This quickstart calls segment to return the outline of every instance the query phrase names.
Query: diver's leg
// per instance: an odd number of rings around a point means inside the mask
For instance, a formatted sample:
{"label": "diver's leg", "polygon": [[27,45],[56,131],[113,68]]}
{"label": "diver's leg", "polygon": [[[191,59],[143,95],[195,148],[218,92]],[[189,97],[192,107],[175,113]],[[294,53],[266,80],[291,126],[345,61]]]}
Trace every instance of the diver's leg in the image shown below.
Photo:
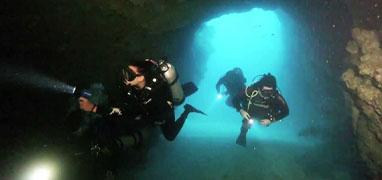
{"label": "diver's leg", "polygon": [[196,85],[192,82],[187,82],[189,83],[182,84],[182,88],[184,93],[184,96],[187,97],[195,93],[198,89]]}
{"label": "diver's leg", "polygon": [[249,126],[248,122],[244,119],[242,122],[241,131],[238,137],[237,136],[236,144],[240,145],[245,147],[246,145],[246,135],[248,131],[249,127]]}
{"label": "diver's leg", "polygon": [[166,139],[170,141],[174,140],[177,135],[182,127],[187,117],[188,113],[183,112],[176,122],[175,121],[175,116],[173,110],[171,111],[173,112],[169,112],[164,116],[165,120],[165,123],[161,125],[161,129],[163,134]]}
{"label": "diver's leg", "polygon": [[187,103],[184,107],[184,111],[176,121],[174,121],[175,118],[174,111],[169,112],[164,116],[165,122],[161,127],[163,133],[166,139],[170,141],[174,140],[182,128],[187,118],[189,113],[193,112],[200,113],[206,115],[205,113],[199,110],[188,104]]}

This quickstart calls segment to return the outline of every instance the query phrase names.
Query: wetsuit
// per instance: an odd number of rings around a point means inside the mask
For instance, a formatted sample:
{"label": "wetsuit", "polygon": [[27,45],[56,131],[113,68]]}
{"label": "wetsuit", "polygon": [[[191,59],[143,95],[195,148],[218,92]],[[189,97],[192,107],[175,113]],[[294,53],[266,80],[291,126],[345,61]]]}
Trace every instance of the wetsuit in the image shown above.
{"label": "wetsuit", "polygon": [[[142,120],[149,125],[156,125],[160,127],[165,138],[170,141],[174,140],[180,131],[183,126],[188,115],[190,111],[185,110],[175,122],[175,115],[171,92],[167,83],[160,71],[158,71],[155,64],[151,64],[152,67],[143,67],[145,68],[149,68],[151,72],[147,72],[145,75],[146,84],[143,89],[138,89],[132,88],[124,93],[131,102],[135,102],[134,106],[138,108],[138,110],[142,116]],[[133,98],[136,101],[132,101]]]}
{"label": "wetsuit", "polygon": [[[135,120],[138,113],[134,107],[134,106],[125,106],[122,101],[117,101],[115,96],[118,96],[120,100],[122,94],[113,94],[109,89],[105,89],[103,85],[99,84],[96,89],[92,89],[89,91],[90,97],[83,97],[96,104],[97,110],[96,112],[86,112],[79,109],[77,105],[73,106],[67,116],[65,123],[70,134],[70,139],[74,141],[77,146],[84,147],[86,151],[89,150],[89,143],[101,145],[115,152],[123,150],[132,147],[137,147],[142,144],[144,136],[148,133],[144,122]],[[115,114],[110,116],[112,110],[111,107],[120,107],[125,113],[120,116]],[[109,99],[112,99],[113,105],[109,106]],[[107,94],[115,95],[113,96],[108,96]],[[97,87],[93,85],[90,87]],[[103,101],[96,101],[100,99]]]}
{"label": "wetsuit", "polygon": [[[276,90],[274,90],[274,94],[270,97],[265,97],[262,92],[260,87],[258,87],[255,85],[251,85],[236,96],[233,100],[234,106],[238,112],[241,108],[242,109],[246,110],[253,118],[258,119],[268,119],[274,122],[279,120],[283,118],[289,114],[289,109],[287,104],[285,100],[281,94]],[[251,94],[253,96],[251,99]]]}
{"label": "wetsuit", "polygon": [[226,104],[229,106],[233,107],[232,100],[233,97],[240,92],[242,92],[245,88],[245,84],[246,80],[242,72],[239,68],[235,68],[235,69],[228,71],[224,76],[220,78],[216,85],[216,89],[220,94],[220,86],[223,85],[226,87],[227,91],[226,93],[229,95],[226,101]]}
{"label": "wetsuit", "polygon": [[68,137],[77,147],[78,148],[84,148],[88,147],[89,143],[94,139],[97,134],[96,129],[96,123],[103,120],[102,116],[99,115],[95,113],[85,112],[80,110],[76,110],[68,114],[65,125],[66,127]]}
{"label": "wetsuit", "polygon": [[[272,123],[277,121],[285,117],[289,114],[289,109],[287,104],[285,100],[281,94],[275,89],[271,91],[264,91],[262,86],[258,83],[254,83],[243,91],[235,96],[233,100],[234,106],[238,112],[242,109],[248,112],[251,117],[258,120],[269,119]],[[241,132],[238,138],[238,141],[242,140],[245,146],[245,140],[246,134],[250,126],[247,120],[243,119],[242,123]]]}

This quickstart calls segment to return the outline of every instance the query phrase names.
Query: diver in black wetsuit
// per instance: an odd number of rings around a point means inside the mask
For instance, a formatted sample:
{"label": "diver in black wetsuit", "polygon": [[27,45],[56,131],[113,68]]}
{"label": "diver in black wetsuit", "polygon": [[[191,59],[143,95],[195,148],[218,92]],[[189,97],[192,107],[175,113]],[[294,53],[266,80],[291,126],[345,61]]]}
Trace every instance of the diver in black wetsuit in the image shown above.
{"label": "diver in black wetsuit", "polygon": [[[112,176],[116,168],[115,160],[118,158],[117,148],[117,144],[114,143],[120,134],[116,130],[116,126],[114,126],[114,122],[109,120],[110,117],[98,109],[102,106],[107,107],[108,101],[108,97],[105,92],[103,85],[99,83],[96,83],[91,85],[89,89],[83,90],[78,94],[77,103],[71,107],[66,118],[65,126],[70,132],[67,137],[68,142],[73,146],[75,153],[73,154],[78,167],[73,168],[73,171],[70,176],[75,176],[72,178],[89,179],[101,179],[105,176]],[[106,149],[109,151],[107,157],[102,151]],[[88,156],[90,154],[93,156]]]}
{"label": "diver in black wetsuit", "polygon": [[145,61],[138,61],[131,63],[125,68],[123,70],[123,81],[126,88],[125,92],[126,98],[125,102],[128,104],[137,108],[140,115],[140,121],[149,125],[156,125],[160,126],[163,134],[166,139],[170,141],[174,140],[182,128],[189,113],[194,112],[205,114],[187,103],[184,107],[184,111],[176,121],[175,120],[174,106],[184,102],[184,97],[193,94],[198,88],[192,83],[188,83],[181,86],[178,80],[178,78],[173,66],[165,61],[143,60]]}
{"label": "diver in black wetsuit", "polygon": [[219,79],[216,85],[216,90],[219,95],[220,93],[220,86],[223,85],[224,85],[227,91],[222,93],[223,94],[228,95],[228,97],[226,101],[226,105],[233,107],[232,98],[236,96],[239,92],[242,92],[245,88],[246,79],[243,74],[242,70],[239,68],[237,67],[227,72],[224,76]]}
{"label": "diver in black wetsuit", "polygon": [[235,142],[239,145],[246,146],[246,135],[248,130],[255,119],[259,120],[261,125],[267,126],[285,117],[289,114],[289,109],[287,104],[285,100],[282,96],[277,89],[276,80],[274,76],[268,73],[269,74],[263,75],[261,79],[248,87],[243,91],[235,96],[233,100],[234,106],[243,118],[241,130],[240,134]]}
{"label": "diver in black wetsuit", "polygon": [[[141,145],[145,138],[149,137],[149,129],[133,120],[136,118],[136,114],[132,113],[127,113],[123,115],[119,112],[117,108],[111,108],[109,104],[109,98],[104,87],[100,82],[96,84],[92,84],[90,88],[82,90],[78,96],[78,102],[76,106],[73,106],[68,115],[66,125],[72,131],[71,135],[71,139],[78,141],[78,145],[89,147],[89,143],[100,147],[102,152],[95,152],[98,153],[102,153],[110,155],[115,155],[122,151],[132,147],[137,147]],[[133,111],[130,107],[128,111]]]}
{"label": "diver in black wetsuit", "polygon": [[71,133],[71,138],[85,139],[89,140],[96,136],[96,124],[104,120],[103,114],[96,113],[97,106],[107,106],[107,102],[108,98],[104,91],[103,85],[99,83],[94,83],[96,84],[92,84],[89,90],[83,90],[79,93],[77,98],[77,102],[71,106],[67,116],[65,124],[67,128]]}

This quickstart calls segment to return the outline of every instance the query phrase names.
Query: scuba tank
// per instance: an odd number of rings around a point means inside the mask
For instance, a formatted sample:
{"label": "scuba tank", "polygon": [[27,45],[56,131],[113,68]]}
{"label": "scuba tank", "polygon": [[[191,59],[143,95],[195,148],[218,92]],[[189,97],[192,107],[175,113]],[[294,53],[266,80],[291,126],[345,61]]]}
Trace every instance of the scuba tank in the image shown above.
{"label": "scuba tank", "polygon": [[173,65],[164,60],[159,60],[158,63],[159,68],[167,82],[169,86],[172,96],[174,105],[179,105],[183,102],[185,98],[182,86],[179,80],[178,75]]}

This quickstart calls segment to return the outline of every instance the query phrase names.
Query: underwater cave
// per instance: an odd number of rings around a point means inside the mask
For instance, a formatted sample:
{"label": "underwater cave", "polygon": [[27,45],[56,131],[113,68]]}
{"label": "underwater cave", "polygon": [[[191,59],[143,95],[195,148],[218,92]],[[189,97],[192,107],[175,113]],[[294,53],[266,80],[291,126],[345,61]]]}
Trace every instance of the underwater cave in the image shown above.
{"label": "underwater cave", "polygon": [[[0,179],[95,179],[82,175],[87,173],[95,175],[97,170],[87,167],[93,163],[99,169],[98,162],[68,155],[72,151],[68,142],[68,112],[76,102],[75,91],[88,88],[92,83],[101,83],[113,94],[118,91],[115,84],[121,81],[120,72],[130,61],[165,58],[176,68],[180,83],[194,82],[198,88],[197,92],[186,98],[182,105],[176,106],[175,111],[176,118],[182,115],[184,104],[191,104],[208,115],[190,114],[175,140],[167,141],[156,127],[151,133],[153,137],[142,148],[128,149],[112,162],[113,170],[95,178],[102,179],[376,179],[382,178],[382,51],[380,45],[382,37],[382,0],[289,1],[275,0],[212,1],[162,0],[58,1],[7,1],[2,2],[0,20],[1,26],[0,99],[4,102],[0,105],[1,161]],[[278,90],[289,106],[289,115],[267,127],[255,122],[248,131],[246,148],[234,143],[240,132],[242,117],[234,108],[227,106],[227,96],[219,97],[215,85],[225,73],[236,67],[241,68],[246,79],[245,85],[249,86],[265,74],[270,73],[276,77]],[[37,164],[45,162],[33,173],[26,172]]]}

